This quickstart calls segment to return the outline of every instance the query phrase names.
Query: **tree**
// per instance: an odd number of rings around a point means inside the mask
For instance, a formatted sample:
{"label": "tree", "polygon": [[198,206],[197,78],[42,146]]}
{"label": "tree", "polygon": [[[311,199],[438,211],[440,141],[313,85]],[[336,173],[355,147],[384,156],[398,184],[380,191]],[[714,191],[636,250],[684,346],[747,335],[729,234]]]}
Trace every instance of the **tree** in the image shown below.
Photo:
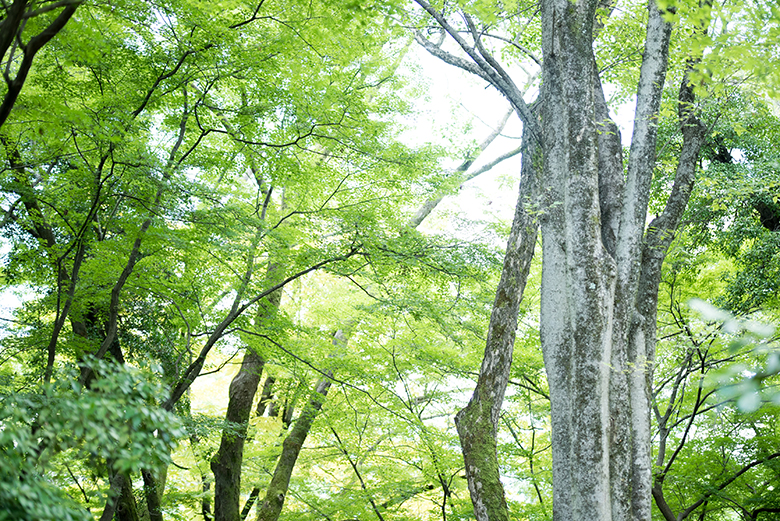
{"label": "tree", "polygon": [[[664,267],[659,312],[659,353],[653,395],[653,412],[657,429],[653,491],[654,500],[663,519],[718,519],[735,513],[741,519],[755,519],[773,513],[776,506],[771,490],[777,486],[774,387],[776,381],[777,339],[768,323],[776,323],[777,308],[765,288],[765,270],[771,266],[771,231],[761,223],[765,221],[755,204],[772,191],[777,176],[764,166],[773,153],[772,115],[739,81],[724,93],[732,102],[704,108],[718,111],[718,117],[710,132],[711,140],[704,150],[699,182]],[[738,317],[704,302],[702,298],[740,313]],[[741,259],[755,257],[757,251],[765,255],[764,262],[748,263]],[[675,155],[673,137],[665,155]]]}
{"label": "tree", "polygon": [[[427,151],[414,152],[391,140],[391,125],[380,119],[400,104],[391,91],[382,89],[391,60],[380,51],[389,34],[377,32],[373,41],[365,37],[361,23],[376,15],[334,9],[329,24],[341,38],[308,42],[322,28],[312,15],[286,20],[299,4],[277,5],[277,16],[265,15],[260,4],[236,3],[230,11],[196,2],[153,3],[127,1],[116,9],[83,8],[67,36],[41,51],[38,69],[12,115],[13,129],[5,131],[4,232],[13,239],[12,261],[5,274],[13,284],[31,283],[38,291],[17,313],[28,327],[15,331],[21,370],[10,369],[15,387],[32,384],[32,394],[46,396],[48,385],[71,383],[75,394],[101,388],[102,373],[95,370],[91,358],[144,367],[147,377],[164,380],[168,389],[149,398],[146,406],[160,415],[156,437],[172,438],[171,413],[189,417],[188,391],[213,352],[244,335],[269,334],[247,314],[262,318],[261,304],[272,303],[284,286],[308,273],[368,252],[367,242],[385,246],[396,235],[389,200],[402,204],[411,195],[409,182],[433,166]],[[132,478],[142,470],[148,516],[159,520],[165,471],[172,447],[166,443],[152,446],[167,453],[131,463],[111,456],[99,445],[80,444],[94,459],[85,463],[103,483],[96,488],[107,495],[102,519],[137,517]],[[35,401],[20,404],[28,428],[45,440],[37,452],[60,446],[70,427],[50,434],[48,424],[34,425],[44,409]],[[237,516],[239,502],[228,499],[232,476],[220,482],[218,508],[228,502]],[[22,445],[32,466],[30,481],[45,471],[46,461],[28,453],[36,448]],[[269,260],[283,266],[282,274],[261,276]],[[251,341],[250,358],[276,344]],[[246,416],[228,414],[228,420],[246,430]],[[31,518],[59,517],[43,510],[25,512]],[[315,79],[307,73],[312,67],[329,73]],[[77,378],[65,369],[73,363],[81,368]],[[46,350],[30,348],[45,337]],[[86,503],[99,500],[82,491]],[[120,441],[135,448],[133,436]],[[283,338],[284,326],[270,338]],[[251,375],[259,378],[256,363]]]}
{"label": "tree", "polygon": [[[522,185],[517,214],[536,212],[542,233],[541,338],[551,397],[554,501],[554,519],[651,519],[650,385],[655,346],[657,295],[663,259],[690,196],[699,152],[704,143],[704,128],[695,115],[693,87],[685,73],[679,92],[679,113],[683,142],[673,188],[663,212],[645,229],[645,223],[657,144],[657,122],[667,70],[672,26],[663,7],[651,1],[648,11],[643,58],[636,89],[636,111],[632,141],[625,174],[619,133],[609,114],[598,67],[598,39],[612,7],[594,2],[542,2],[540,15],[541,43],[523,41],[523,34],[496,35],[492,27],[516,27],[510,11],[503,18],[495,5],[476,11],[485,18],[479,23],[466,11],[459,12],[464,24],[455,27],[444,12],[422,0],[417,1],[443,34],[452,38],[466,58],[450,53],[418,32],[418,41],[433,54],[484,79],[508,99],[525,125],[526,142],[540,147],[538,194],[529,205],[525,195],[535,193]],[[489,336],[479,382],[469,405],[460,415],[458,427],[463,447],[470,492],[478,520],[509,519],[498,474],[495,434],[503,394],[507,381],[514,337],[511,332],[500,339]],[[513,322],[532,248],[520,249],[517,238],[529,225],[514,226],[491,320],[491,331],[515,329]],[[505,66],[501,65],[487,42],[493,39],[509,43],[542,65],[542,86],[537,101],[529,105]],[[469,411],[491,409],[493,414],[472,415]],[[532,185],[534,177],[527,175],[522,184]],[[541,49],[541,58],[534,57],[532,49]],[[521,261],[509,261],[516,254]]]}
{"label": "tree", "polygon": [[3,15],[0,24],[0,53],[6,65],[3,75],[5,83],[5,91],[0,108],[0,128],[5,123],[16,102],[33,64],[33,60],[38,52],[65,27],[83,0],[56,1],[52,0],[37,1],[25,0],[14,0],[11,4],[3,3]]}
{"label": "tree", "polygon": [[[722,350],[707,350],[688,319],[691,346],[660,344],[672,352],[654,363],[658,280],[673,281],[675,266],[661,270],[670,240],[709,234],[704,262],[737,258],[728,301],[734,310],[772,304],[771,283],[747,292],[771,273],[773,190],[752,178],[762,144],[745,143],[753,165],[729,164],[724,149],[736,143],[740,127],[709,127],[706,142],[700,120],[724,124],[720,99],[733,100],[735,90],[717,90],[730,53],[725,23],[704,31],[713,15],[707,4],[623,6],[545,2],[537,17],[534,4],[475,2],[460,8],[419,3],[422,13],[387,3],[135,1],[81,4],[61,33],[42,47],[2,131],[2,234],[11,247],[2,275],[3,286],[30,290],[5,327],[0,358],[0,501],[18,519],[82,519],[95,512],[103,519],[375,519],[382,521],[417,519],[506,518],[510,511],[544,520],[552,503],[555,518],[649,519],[651,486],[664,513],[718,517],[729,506],[751,520],[777,508],[771,497],[748,492],[762,483],[776,483],[773,425],[768,407],[746,418],[743,398],[729,397],[722,417],[709,408],[718,395],[696,379],[726,363]],[[409,45],[409,20],[421,27],[415,39],[431,52],[498,88],[524,123],[522,145],[479,168],[473,162],[502,132],[508,113],[481,144],[459,136],[450,149],[404,146],[398,139],[410,102],[399,63]],[[521,183],[514,221],[494,228],[510,235],[506,252],[498,252],[494,229],[462,239],[417,230],[442,199],[491,166],[522,151]],[[602,80],[623,100],[639,86],[634,142],[624,170],[621,141],[609,115]],[[755,378],[722,377],[736,389],[772,384],[778,358],[760,353]],[[650,476],[650,389],[666,460]],[[696,168],[716,181],[700,192],[688,216],[681,217]],[[505,497],[498,472],[511,476],[532,504]],[[763,123],[742,123],[754,133],[773,126],[766,110],[750,109]],[[718,428],[754,431],[756,443],[738,442]],[[38,24],[79,3],[52,2]],[[720,235],[704,225],[714,216],[736,227]],[[541,289],[541,321],[534,299],[521,300],[525,286]],[[461,162],[454,170],[441,169],[443,152]],[[745,203],[720,208],[713,192]],[[525,102],[536,86],[537,69],[544,80],[535,102]],[[548,378],[545,382],[537,340],[540,328]],[[463,391],[476,376],[476,388],[467,406]],[[706,436],[719,451],[694,450]],[[522,93],[516,65],[529,70]],[[533,257],[540,228],[544,258]],[[702,429],[692,437],[680,415]],[[221,394],[228,407],[204,403]],[[689,469],[702,468],[713,489]],[[674,77],[675,88],[663,89],[664,76]],[[645,45],[643,70],[634,65]],[[667,391],[677,383],[693,393]],[[647,208],[658,217],[645,227]],[[679,315],[677,303],[662,318]]]}

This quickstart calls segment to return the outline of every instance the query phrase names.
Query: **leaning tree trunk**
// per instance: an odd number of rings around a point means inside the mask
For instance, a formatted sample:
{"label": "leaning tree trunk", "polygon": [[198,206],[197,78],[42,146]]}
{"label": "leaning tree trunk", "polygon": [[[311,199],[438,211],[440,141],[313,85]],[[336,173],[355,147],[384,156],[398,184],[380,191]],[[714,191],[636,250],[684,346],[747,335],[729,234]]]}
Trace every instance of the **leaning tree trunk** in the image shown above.
{"label": "leaning tree trunk", "polygon": [[531,137],[530,127],[526,126],[523,137],[524,147],[520,190],[509,238],[501,276],[492,311],[484,356],[476,388],[468,405],[457,414],[455,420],[464,456],[466,476],[475,513],[478,520],[508,520],[509,516],[503,488],[499,476],[499,468],[497,456],[496,433],[502,402],[509,378],[519,308],[533,256],[537,233],[537,225],[534,217],[529,211],[537,198],[537,180],[533,162],[539,157],[533,152],[539,148]]}
{"label": "leaning tree trunk", "polygon": [[279,518],[289,486],[290,479],[296,462],[308,434],[317,415],[321,408],[331,384],[330,379],[326,377],[319,381],[309,402],[295,423],[290,433],[284,440],[282,453],[279,458],[265,497],[258,509],[257,521],[275,521]]}

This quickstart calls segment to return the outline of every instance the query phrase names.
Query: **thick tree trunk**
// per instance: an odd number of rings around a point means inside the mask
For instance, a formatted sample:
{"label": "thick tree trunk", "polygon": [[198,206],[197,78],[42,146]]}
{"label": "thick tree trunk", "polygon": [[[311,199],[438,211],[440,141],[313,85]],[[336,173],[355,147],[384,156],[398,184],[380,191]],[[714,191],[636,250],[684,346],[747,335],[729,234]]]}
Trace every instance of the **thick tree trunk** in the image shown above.
{"label": "thick tree trunk", "polygon": [[[526,127],[542,147],[544,164],[541,176],[538,214],[544,239],[541,300],[541,337],[550,391],[552,422],[554,513],[555,521],[649,521],[651,515],[649,390],[654,353],[657,293],[663,259],[688,198],[703,134],[691,111],[692,94],[685,83],[681,93],[684,145],[673,190],[664,213],[645,234],[646,216],[655,157],[658,113],[666,71],[671,28],[654,2],[650,0],[644,52],[637,91],[637,103],[629,164],[624,174],[619,133],[610,118],[598,74],[593,47],[594,19],[600,0],[545,0],[541,5],[543,61],[542,65],[541,120],[536,120],[508,73],[481,44],[481,31],[466,13],[460,13],[467,30],[454,26],[426,0],[415,0],[459,47],[468,59],[449,53],[419,33],[416,40],[434,56],[485,79],[509,100]],[[496,371],[512,347],[506,343],[503,354],[494,353],[489,343],[475,396],[458,420],[475,511],[479,520],[507,518],[495,457],[495,420],[505,384],[500,376],[481,388],[483,375]],[[469,425],[483,419],[464,437],[465,420],[473,415]],[[506,315],[504,324],[513,329],[516,317]],[[479,454],[485,465],[476,463],[469,454]]]}
{"label": "thick tree trunk", "polygon": [[161,506],[161,488],[159,481],[155,476],[153,472],[149,470],[142,470],[142,476],[144,484],[144,495],[149,516],[150,521],[163,521],[163,518]]}
{"label": "thick tree trunk", "polygon": [[246,437],[248,422],[254,397],[265,360],[251,348],[247,348],[240,370],[231,383],[229,390],[229,402],[225,420],[229,423],[223,433],[219,450],[212,460],[211,465],[215,480],[214,520],[219,521],[239,521],[239,515],[244,441]]}
{"label": "thick tree trunk", "polygon": [[530,135],[530,131],[527,126],[523,138],[525,147],[519,195],[508,243],[502,272],[493,307],[488,332],[485,352],[476,388],[468,405],[456,415],[455,421],[461,443],[469,489],[476,517],[480,521],[508,520],[509,516],[503,488],[499,476],[499,467],[496,450],[496,431],[504,394],[508,383],[514,344],[518,312],[530,267],[537,235],[537,224],[528,209],[537,199],[537,178],[534,163],[536,146]]}
{"label": "thick tree trunk", "polygon": [[258,510],[257,521],[276,521],[280,515],[288,489],[291,476],[296,462],[308,434],[317,415],[321,408],[331,384],[330,379],[324,378],[318,382],[312,397],[295,423],[292,430],[283,443],[283,449],[278,461],[264,500]]}
{"label": "thick tree trunk", "polygon": [[544,90],[543,127],[545,161],[543,190],[550,203],[542,218],[543,261],[541,333],[551,399],[555,520],[651,520],[650,386],[654,353],[657,294],[662,262],[689,195],[700,144],[695,144],[681,156],[676,187],[670,198],[671,213],[644,235],[656,141],[656,119],[667,65],[670,27],[653,3],[650,8],[644,57],[641,69],[631,154],[624,185],[617,132],[599,132],[598,125],[614,128],[604,102],[591,45],[592,20],[596,2],[571,3],[564,1],[543,3]]}
{"label": "thick tree trunk", "polygon": [[123,481],[120,495],[117,503],[116,514],[116,519],[119,521],[139,521],[137,505],[133,492],[132,481],[127,476]]}
{"label": "thick tree trunk", "polygon": [[540,332],[551,397],[554,493],[553,514],[555,520],[611,520],[608,429],[609,425],[609,375],[616,264],[602,242],[599,174],[598,134],[595,119],[595,62],[592,49],[592,25],[596,2],[583,2],[579,5],[563,0],[542,2],[543,38],[544,52],[542,106],[544,161],[542,192],[548,199],[543,202],[541,222],[543,242],[543,256]]}
{"label": "thick tree trunk", "polygon": [[109,479],[109,489],[107,493],[108,497],[104,509],[99,521],[112,521],[115,517],[121,521],[138,521],[136,505],[132,492],[132,483],[128,476],[117,473],[111,473]]}
{"label": "thick tree trunk", "polygon": [[[229,386],[229,401],[226,413],[227,428],[223,431],[220,448],[212,460],[211,465],[215,480],[214,520],[219,521],[240,521],[241,474],[243,459],[243,450],[246,437],[249,419],[265,361],[259,353],[248,347],[239,370]],[[259,326],[267,321],[276,313],[281,299],[281,289],[270,295],[260,303],[260,309],[257,314],[257,322]],[[278,268],[273,265],[269,267],[269,278],[274,276]]]}

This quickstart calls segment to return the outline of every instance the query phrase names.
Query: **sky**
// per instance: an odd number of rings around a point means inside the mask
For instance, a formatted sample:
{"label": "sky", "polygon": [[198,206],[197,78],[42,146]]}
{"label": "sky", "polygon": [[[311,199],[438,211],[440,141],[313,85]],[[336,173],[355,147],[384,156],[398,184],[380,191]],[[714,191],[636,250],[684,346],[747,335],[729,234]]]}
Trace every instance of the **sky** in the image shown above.
{"label": "sky", "polygon": [[[412,145],[422,142],[430,142],[448,146],[448,136],[455,136],[456,144],[479,143],[490,134],[510,106],[505,98],[481,79],[446,63],[430,55],[421,46],[414,44],[404,60],[405,70],[427,85],[426,91],[417,104],[418,115],[415,122],[415,131],[404,137]],[[518,155],[496,166],[492,170],[465,184],[458,194],[446,197],[421,227],[422,231],[452,233],[458,236],[469,231],[460,228],[464,222],[484,219],[511,222],[516,202],[521,161]],[[502,133],[472,165],[471,171],[514,149],[521,143],[522,124],[514,113]],[[621,131],[623,146],[630,145],[634,108],[633,102],[618,106],[612,116]],[[518,68],[510,71],[518,84],[526,78],[525,73]],[[444,167],[453,168],[460,163],[460,159],[455,159]],[[525,101],[532,101],[536,93],[530,92]],[[605,86],[606,94],[610,95],[609,86]]]}
{"label": "sky", "polygon": [[[415,131],[403,137],[412,146],[430,142],[454,149],[481,142],[492,132],[509,108],[508,102],[493,87],[488,87],[481,79],[440,61],[415,44],[410,50],[404,61],[405,72],[413,75],[426,86],[416,105],[418,113],[414,123]],[[514,211],[520,171],[520,155],[506,161],[464,185],[458,194],[446,197],[421,227],[422,231],[458,233],[459,221],[471,221],[485,218],[510,222]],[[513,114],[502,133],[472,165],[473,170],[520,145],[522,126],[517,116]],[[443,163],[444,168],[453,168],[462,162],[462,156],[455,152],[451,161]]]}

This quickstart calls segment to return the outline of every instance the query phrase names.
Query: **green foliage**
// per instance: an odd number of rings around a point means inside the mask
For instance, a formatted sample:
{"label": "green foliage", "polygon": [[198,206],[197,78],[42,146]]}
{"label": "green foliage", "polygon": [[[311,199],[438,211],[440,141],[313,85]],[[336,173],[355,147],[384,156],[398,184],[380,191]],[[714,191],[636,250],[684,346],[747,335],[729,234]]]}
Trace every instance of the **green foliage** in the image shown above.
{"label": "green foliage", "polygon": [[750,351],[752,367],[743,363],[729,364],[711,375],[713,385],[725,400],[736,400],[736,405],[739,410],[750,413],[759,409],[764,402],[773,402],[780,406],[780,394],[771,386],[763,388],[762,384],[780,373],[780,349],[772,344],[775,331],[773,326],[750,320],[739,320],[729,313],[718,309],[703,300],[692,300],[690,306],[701,315],[704,320],[720,324],[720,332],[728,342],[728,353],[734,355]]}
{"label": "green foliage", "polygon": [[[283,519],[364,519],[381,515],[385,520],[471,519],[472,513],[452,417],[468,398],[479,363],[502,256],[491,233],[458,240],[409,228],[409,216],[424,200],[455,189],[459,181],[441,168],[441,156],[473,152],[471,137],[449,137],[452,150],[399,142],[420,87],[414,74],[398,74],[397,68],[410,45],[406,27],[419,16],[392,2],[123,0],[84,4],[62,34],[43,49],[2,135],[2,237],[10,249],[2,269],[2,289],[24,288],[24,299],[0,337],[0,519],[87,519],[104,507],[113,474],[128,475],[137,490],[139,470],[168,471],[162,502],[166,519],[194,519],[212,496],[210,463],[224,435],[235,440],[246,426],[223,421],[224,400],[242,354],[250,349],[264,357],[264,376],[276,379],[270,400],[277,415],[250,416],[241,477],[243,497],[267,486],[291,419],[298,419],[313,382],[330,373],[333,386],[295,469]],[[692,78],[710,94],[705,107],[712,138],[696,195],[666,267],[661,332],[690,321],[692,335],[661,342],[656,377],[660,386],[698,356],[704,370],[684,373],[688,390],[699,376],[721,387],[722,406],[696,413],[697,436],[686,438],[677,422],[670,437],[684,446],[666,482],[678,487],[681,504],[706,492],[719,476],[766,455],[777,436],[773,393],[779,362],[775,350],[716,336],[679,304],[699,295],[738,313],[763,308],[766,318],[777,314],[779,234],[764,225],[759,207],[777,211],[777,120],[761,99],[733,89],[734,84],[774,72],[770,42],[778,17],[761,6],[717,6],[710,12],[693,3],[678,3],[674,49],[704,58]],[[512,512],[525,519],[551,518],[549,403],[535,317],[540,270],[535,265],[524,301],[511,379],[499,433],[502,473],[510,479]],[[609,13],[602,9],[596,49],[599,66],[617,101],[631,98],[641,51],[646,2],[630,2]],[[499,56],[528,70],[528,88],[537,85],[530,54],[540,52],[537,3],[480,1],[438,4],[446,12],[462,7],[489,29],[507,33],[518,47],[488,36],[482,42]],[[670,188],[680,141],[671,92],[659,123],[664,138],[650,211],[659,213]],[[776,483],[773,462],[729,485],[740,503],[751,508],[772,504],[770,494],[747,493],[760,480]],[[176,387],[204,349],[204,373],[176,404],[161,407]],[[680,419],[696,406],[693,391],[676,401],[662,388],[656,404],[678,408]],[[277,311],[259,306],[265,291],[288,278]],[[719,30],[704,39],[693,30],[711,16]],[[118,333],[100,362],[92,359],[114,325]],[[750,443],[742,443],[722,425],[738,433],[752,428]],[[757,36],[758,56],[746,52],[749,36]],[[680,76],[684,62],[674,61],[671,76]],[[732,74],[740,57],[751,57]]]}
{"label": "green foliage", "polygon": [[[775,205],[780,180],[777,175],[777,119],[767,106],[753,95],[736,89],[719,103],[709,99],[704,107],[706,118],[713,123],[709,141],[703,152],[702,171],[691,198],[685,219],[687,223],[683,240],[690,260],[709,248],[708,256],[723,255],[719,261],[733,264],[721,273],[725,286],[714,298],[717,305],[740,314],[776,307],[778,291],[778,235],[774,228],[779,214]],[[652,213],[661,213],[663,202],[671,189],[674,172],[674,158],[681,144],[679,136],[675,134],[671,120],[660,129],[666,135],[661,165],[654,180],[654,195],[649,208]]]}
{"label": "green foliage", "polygon": [[[325,407],[345,407],[367,393],[397,415],[391,443],[411,444],[426,460],[413,476],[386,466],[392,445],[382,446],[382,457],[372,461],[367,484],[399,519],[409,518],[403,497],[441,501],[441,476],[454,481],[459,459],[453,433],[427,424],[406,407],[414,398],[391,395],[400,377],[431,394],[432,402],[446,402],[447,392],[438,389],[438,377],[472,368],[488,290],[499,256],[490,246],[422,235],[407,227],[409,211],[448,182],[438,169],[441,150],[429,145],[415,149],[398,143],[400,115],[411,107],[399,76],[399,27],[387,21],[399,8],[366,4],[279,2],[258,7],[257,2],[128,1],[83,6],[65,32],[39,55],[28,85],[4,131],[6,167],[0,174],[4,216],[2,232],[11,248],[3,273],[4,286],[30,288],[2,340],[2,393],[8,421],[0,432],[17,442],[6,483],[30,519],[82,518],[86,508],[102,508],[114,474],[137,480],[139,470],[168,469],[169,477],[162,502],[166,515],[183,517],[180,506],[199,512],[205,477],[222,433],[235,438],[243,427],[222,421],[219,407],[201,409],[203,395],[186,394],[167,412],[161,407],[202,349],[211,349],[203,372],[226,372],[243,349],[254,349],[266,358],[266,372],[278,379],[274,402],[279,409],[299,412],[311,380],[328,370],[354,386]],[[243,485],[263,484],[280,450],[283,421],[254,419],[248,433]],[[253,303],[269,286],[317,267],[322,268],[285,286],[282,309],[270,318]],[[301,482],[322,492],[314,460],[304,460]],[[342,329],[350,332],[349,347],[334,348],[329,332]],[[365,507],[366,490],[349,501],[354,512]],[[73,366],[92,373],[82,387]],[[108,361],[89,362],[102,344]],[[170,465],[172,458],[192,466],[188,473]],[[112,343],[104,340],[113,326],[118,331]],[[298,495],[317,502],[303,485]],[[48,389],[38,395],[18,392],[34,388]],[[68,512],[44,511],[59,504]]]}
{"label": "green foliage", "polygon": [[0,504],[4,506],[5,519],[87,519],[84,509],[65,495],[65,490],[56,488],[65,484],[68,478],[55,471],[61,460],[80,456],[109,462],[112,472],[135,472],[143,468],[161,468],[170,463],[170,453],[183,433],[177,417],[156,408],[156,401],[163,389],[146,375],[134,369],[115,366],[106,362],[95,362],[88,364],[99,377],[89,390],[65,382],[48,387],[42,394],[14,394],[3,401],[0,413],[0,444],[3,464],[0,473]]}

